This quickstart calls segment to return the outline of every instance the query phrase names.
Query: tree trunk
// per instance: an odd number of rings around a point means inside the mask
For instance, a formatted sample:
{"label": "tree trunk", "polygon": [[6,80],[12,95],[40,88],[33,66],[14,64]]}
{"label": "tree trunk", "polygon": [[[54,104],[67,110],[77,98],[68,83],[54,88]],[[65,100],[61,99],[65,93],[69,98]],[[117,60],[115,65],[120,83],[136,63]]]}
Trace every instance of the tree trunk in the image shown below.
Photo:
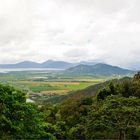
{"label": "tree trunk", "polygon": [[126,140],[126,131],[124,130],[120,130],[119,133],[118,140]]}
{"label": "tree trunk", "polygon": [[124,129],[123,136],[123,140],[126,140],[126,131]]}

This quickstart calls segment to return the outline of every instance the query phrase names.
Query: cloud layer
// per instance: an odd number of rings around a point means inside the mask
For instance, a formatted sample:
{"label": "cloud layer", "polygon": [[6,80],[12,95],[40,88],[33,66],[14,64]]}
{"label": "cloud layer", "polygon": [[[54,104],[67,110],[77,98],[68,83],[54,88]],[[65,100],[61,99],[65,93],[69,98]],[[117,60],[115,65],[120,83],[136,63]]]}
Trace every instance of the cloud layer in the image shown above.
{"label": "cloud layer", "polygon": [[140,32],[140,1],[138,0],[77,0],[11,0],[0,0],[0,63],[13,63],[25,60],[31,60],[40,62],[44,61],[48,59],[63,60],[71,61],[92,60],[101,60],[104,62],[125,67],[140,68],[140,38],[139,40]]}

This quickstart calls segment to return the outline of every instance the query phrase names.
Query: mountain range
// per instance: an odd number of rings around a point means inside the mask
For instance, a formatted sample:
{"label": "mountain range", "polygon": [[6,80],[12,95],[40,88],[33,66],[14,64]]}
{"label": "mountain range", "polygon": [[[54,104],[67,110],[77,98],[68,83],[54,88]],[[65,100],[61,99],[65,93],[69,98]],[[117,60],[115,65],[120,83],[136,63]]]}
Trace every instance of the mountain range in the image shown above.
{"label": "mountain range", "polygon": [[29,61],[24,61],[19,63],[13,64],[0,64],[0,68],[6,68],[4,69],[15,68],[52,68],[61,69],[65,69],[81,64],[89,65],[93,65],[97,63],[96,61],[91,61],[91,62],[89,61],[85,62],[87,61],[83,61],[78,63],[71,63],[63,61],[59,61],[49,60],[42,63],[40,63]]}
{"label": "mountain range", "polygon": [[13,64],[0,64],[0,68],[6,68],[4,69],[15,68],[51,68],[62,69],[66,69],[72,67],[70,66],[74,66],[73,64],[68,62],[62,61],[57,61],[49,60],[42,63],[40,63],[29,61],[24,61],[19,63]]}
{"label": "mountain range", "polygon": [[77,63],[71,63],[63,61],[59,61],[49,60],[42,63],[40,63],[29,61],[24,61],[19,63],[13,64],[0,64],[0,68],[8,69],[15,68],[13,69],[20,68],[47,68],[58,69],[62,69],[64,70],[64,74],[69,75],[102,75],[106,76],[111,75],[126,75],[133,74],[134,72],[134,71],[126,69],[121,68],[119,67],[106,64],[102,63],[99,63],[95,61],[91,62],[87,61],[88,62],[84,61]]}

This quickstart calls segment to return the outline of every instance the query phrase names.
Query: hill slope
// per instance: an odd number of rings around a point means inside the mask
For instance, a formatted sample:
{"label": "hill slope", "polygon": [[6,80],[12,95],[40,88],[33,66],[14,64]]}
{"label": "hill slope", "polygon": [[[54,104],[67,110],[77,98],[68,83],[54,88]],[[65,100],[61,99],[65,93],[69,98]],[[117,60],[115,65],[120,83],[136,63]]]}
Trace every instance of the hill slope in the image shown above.
{"label": "hill slope", "polygon": [[119,67],[108,65],[109,64],[97,63],[99,64],[91,65],[80,65],[70,68],[65,71],[65,74],[80,75],[94,75],[105,76],[120,75],[127,75],[132,74],[135,72],[127,69],[124,69]]}
{"label": "hill slope", "polygon": [[133,78],[127,77],[125,77],[121,79],[115,79],[103,82],[98,84],[92,85],[86,88],[81,90],[73,91],[69,92],[68,94],[60,95],[53,97],[47,99],[42,102],[40,102],[41,104],[54,103],[52,104],[61,103],[66,100],[70,99],[79,100],[79,99],[93,96],[97,96],[95,95],[97,94],[99,90],[103,89],[111,83],[115,84],[119,83],[123,83],[125,81],[129,81]]}

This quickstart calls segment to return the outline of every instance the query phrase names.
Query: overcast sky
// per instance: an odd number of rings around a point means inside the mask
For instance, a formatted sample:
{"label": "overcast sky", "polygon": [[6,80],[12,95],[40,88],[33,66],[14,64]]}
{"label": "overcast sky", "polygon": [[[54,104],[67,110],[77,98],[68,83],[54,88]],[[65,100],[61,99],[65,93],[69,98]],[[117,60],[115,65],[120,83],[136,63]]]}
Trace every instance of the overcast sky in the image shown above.
{"label": "overcast sky", "polygon": [[99,60],[107,63],[124,67],[134,67],[132,68],[140,67],[140,0],[0,0],[0,63],[14,63],[26,60],[41,62],[49,59],[71,61]]}

